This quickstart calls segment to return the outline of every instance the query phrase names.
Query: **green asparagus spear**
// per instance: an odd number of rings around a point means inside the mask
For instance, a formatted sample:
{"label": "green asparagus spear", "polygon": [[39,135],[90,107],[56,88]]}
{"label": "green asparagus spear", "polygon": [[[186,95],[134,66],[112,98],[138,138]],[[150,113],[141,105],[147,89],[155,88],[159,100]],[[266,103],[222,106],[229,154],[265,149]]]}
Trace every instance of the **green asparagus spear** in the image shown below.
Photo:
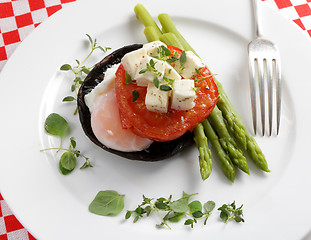
{"label": "green asparagus spear", "polygon": [[159,40],[160,36],[159,36],[157,31],[156,30],[153,26],[147,26],[146,28],[145,26],[144,33],[148,42],[156,41]]}
{"label": "green asparagus spear", "polygon": [[199,156],[199,161],[201,177],[205,181],[210,175],[212,171],[212,167],[211,152],[209,148],[208,147],[207,139],[204,132],[204,128],[202,124],[201,123],[196,127],[194,129],[194,139],[199,150],[200,155]]}
{"label": "green asparagus spear", "polygon": [[219,139],[213,128],[209,122],[205,119],[202,123],[203,124],[205,133],[207,137],[212,145],[218,156],[219,161],[222,169],[226,177],[232,182],[234,182],[235,176],[235,169],[233,164],[230,158],[227,154],[223,149],[219,141]]}
{"label": "green asparagus spear", "polygon": [[[227,96],[220,83],[215,78],[215,81],[218,87],[220,97],[220,101],[218,101],[217,105],[214,110],[222,106],[222,110],[229,109],[231,112],[231,114],[222,114],[226,116],[235,116],[232,118],[226,118],[227,124],[232,124],[228,126],[230,132],[232,129],[232,133],[247,151],[250,157],[257,166],[264,171],[269,172],[268,165],[263,154],[254,138],[250,134],[247,130],[243,122],[238,114],[234,108],[231,102]],[[179,39],[183,46],[184,50],[190,50],[196,53],[192,48],[184,39],[176,28],[175,25],[171,19],[167,14],[160,14],[158,18],[159,18],[161,24],[165,32],[171,32],[175,34],[178,39]]]}
{"label": "green asparagus spear", "polygon": [[246,151],[247,145],[245,129],[244,125],[240,117],[236,112],[237,111],[232,111],[233,107],[223,89],[222,84],[217,81],[216,82],[219,92],[219,99],[217,103],[218,108],[222,111],[223,116],[226,121],[228,128],[229,131],[237,140],[243,147]]}
{"label": "green asparagus spear", "polygon": [[214,109],[211,114],[207,118],[209,122],[215,130],[219,136],[219,140],[224,150],[229,154],[230,158],[235,165],[243,171],[248,174],[249,174],[249,170],[247,162],[245,157],[244,157],[242,152],[238,147],[235,141],[230,135],[228,131],[225,123],[223,119],[221,111],[217,108],[214,108]]}
{"label": "green asparagus spear", "polygon": [[161,36],[160,37],[160,41],[163,41],[161,42],[168,44],[166,45],[171,45],[177,47],[181,49],[183,49],[183,47],[181,43],[178,38],[177,38],[175,34],[171,33],[165,33]]}
{"label": "green asparagus spear", "polygon": [[159,13],[158,18],[162,26],[162,31],[166,33],[174,33],[177,38],[178,38],[184,49],[184,50],[188,51],[189,50],[196,54],[197,56],[197,54],[194,50],[183,37],[176,28],[175,24],[173,22],[170,17],[166,14],[160,14]]}
{"label": "green asparagus spear", "polygon": [[136,17],[140,20],[138,21],[142,22],[145,27],[150,27],[148,26],[154,27],[154,30],[157,35],[160,36],[162,35],[162,33],[158,26],[147,10],[146,10],[142,4],[138,4],[134,7],[134,11],[136,15]]}
{"label": "green asparagus spear", "polygon": [[[238,139],[239,139],[237,135],[238,135],[240,131],[244,132],[245,139],[245,143],[246,147],[244,147],[247,151],[250,157],[257,166],[262,170],[268,172],[270,172],[269,168],[264,155],[258,145],[256,141],[250,134],[247,130],[241,118],[236,111],[233,106],[231,102],[227,96],[224,91],[221,83],[217,82],[216,82],[218,89],[220,93],[220,98],[217,104],[222,111],[223,112],[223,116],[226,120],[228,124],[231,121],[233,121],[233,129],[229,127],[228,129],[230,130],[234,130],[234,136]],[[243,144],[242,142],[239,143]]]}

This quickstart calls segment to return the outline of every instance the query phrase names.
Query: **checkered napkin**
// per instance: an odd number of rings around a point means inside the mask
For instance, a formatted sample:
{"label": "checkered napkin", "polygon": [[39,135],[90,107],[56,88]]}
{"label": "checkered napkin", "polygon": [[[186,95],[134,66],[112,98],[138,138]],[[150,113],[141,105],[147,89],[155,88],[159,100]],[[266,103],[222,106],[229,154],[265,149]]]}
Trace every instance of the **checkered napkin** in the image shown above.
{"label": "checkered napkin", "polygon": [[[0,0],[0,73],[8,59],[12,54],[16,48],[32,31],[36,27],[42,22],[54,13],[61,9],[66,5],[74,4],[74,0]],[[311,38],[311,0],[264,0],[270,6],[290,20],[295,22],[301,29],[302,33]],[[35,239],[20,223],[12,213],[9,207],[0,194],[0,240],[30,240]]]}

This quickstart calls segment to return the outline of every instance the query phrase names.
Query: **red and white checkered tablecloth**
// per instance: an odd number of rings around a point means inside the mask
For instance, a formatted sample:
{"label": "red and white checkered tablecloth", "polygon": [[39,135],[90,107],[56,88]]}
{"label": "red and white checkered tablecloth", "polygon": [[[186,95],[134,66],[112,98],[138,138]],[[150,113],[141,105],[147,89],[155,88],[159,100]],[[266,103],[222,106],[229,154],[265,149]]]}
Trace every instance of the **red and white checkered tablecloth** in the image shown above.
{"label": "red and white checkered tablecloth", "polygon": [[[35,28],[46,19],[67,5],[74,4],[75,0],[0,0],[0,72],[16,48],[32,31]],[[278,11],[291,21],[294,21],[300,28],[303,34],[311,38],[311,0],[265,0],[266,4]],[[2,197],[0,192],[0,240],[22,240],[35,239],[20,223],[12,213],[7,203]]]}

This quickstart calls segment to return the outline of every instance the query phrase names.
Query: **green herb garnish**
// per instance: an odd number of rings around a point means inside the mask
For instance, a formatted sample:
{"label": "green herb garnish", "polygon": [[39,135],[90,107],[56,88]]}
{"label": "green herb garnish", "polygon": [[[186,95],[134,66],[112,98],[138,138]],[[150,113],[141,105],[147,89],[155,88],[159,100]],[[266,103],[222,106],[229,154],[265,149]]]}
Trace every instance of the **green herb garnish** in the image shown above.
{"label": "green herb garnish", "polygon": [[221,218],[223,222],[227,223],[231,220],[233,220],[237,222],[244,222],[242,209],[243,205],[237,208],[234,200],[231,204],[224,204],[220,207],[217,209],[222,212],[220,212],[220,218]]}
{"label": "green herb garnish", "polygon": [[[83,82],[83,81],[85,77],[90,71],[91,67],[87,67],[84,65],[85,63],[93,53],[96,49],[100,49],[101,51],[106,52],[110,49],[112,48],[108,47],[104,47],[97,45],[97,40],[95,39],[93,40],[87,33],[86,35],[87,37],[91,46],[91,49],[89,53],[81,62],[77,59],[75,60],[77,65],[76,66],[72,66],[69,64],[63,64],[60,68],[60,70],[65,71],[69,71],[73,72],[74,76],[73,83],[71,86],[71,92],[75,92],[75,96],[67,96],[62,100],[65,102],[77,101],[76,96],[77,96],[77,92]],[[74,113],[75,114],[77,113],[78,107],[76,107],[76,109]]]}
{"label": "green herb garnish", "polygon": [[95,214],[105,216],[113,216],[118,214],[123,210],[124,206],[124,199],[125,195],[121,195],[117,192],[115,191],[108,190],[104,191],[100,191],[96,196],[89,206],[89,211]]}
{"label": "green herb garnish", "polygon": [[131,211],[129,210],[126,212],[125,219],[129,219],[133,214],[134,218],[133,223],[137,222],[141,218],[149,216],[153,212],[157,212],[161,220],[160,224],[155,225],[158,227],[162,227],[165,226],[170,229],[168,222],[178,222],[184,218],[187,218],[184,223],[184,225],[190,225],[193,229],[194,223],[198,222],[199,219],[204,219],[204,224],[206,224],[207,220],[215,206],[215,204],[213,201],[209,201],[203,205],[204,207],[204,211],[200,201],[193,201],[189,203],[189,200],[194,194],[189,195],[184,192],[181,198],[174,201],[172,201],[172,194],[167,198],[162,197],[160,198],[154,199],[143,196],[143,201],[136,209]]}
{"label": "green herb garnish", "polygon": [[132,93],[132,102],[135,102],[139,97],[139,92],[136,90],[135,89]]}
{"label": "green herb garnish", "polygon": [[51,113],[46,119],[44,125],[45,131],[50,134],[55,136],[59,136],[61,139],[60,147],[56,148],[52,148],[42,149],[41,152],[49,150],[57,150],[58,153],[60,150],[64,151],[59,160],[59,168],[62,174],[66,175],[73,171],[76,166],[76,161],[77,157],[81,157],[85,160],[84,164],[79,169],[83,169],[87,167],[92,167],[92,166],[88,158],[82,154],[79,150],[76,150],[76,141],[71,136],[69,148],[62,148],[63,141],[63,137],[68,134],[69,130],[69,125],[67,121],[63,117],[56,113]]}

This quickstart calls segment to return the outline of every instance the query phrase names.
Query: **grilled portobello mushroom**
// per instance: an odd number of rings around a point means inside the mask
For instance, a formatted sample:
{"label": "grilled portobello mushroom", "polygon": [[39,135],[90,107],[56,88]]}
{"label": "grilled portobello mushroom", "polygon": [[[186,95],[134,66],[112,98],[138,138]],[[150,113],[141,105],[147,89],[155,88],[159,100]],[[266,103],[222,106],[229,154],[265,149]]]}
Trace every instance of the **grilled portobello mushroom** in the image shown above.
{"label": "grilled portobello mushroom", "polygon": [[191,132],[187,132],[182,136],[177,139],[171,141],[165,142],[154,142],[146,149],[141,151],[131,152],[124,152],[116,150],[109,148],[101,143],[95,136],[92,130],[91,123],[91,115],[89,109],[84,100],[84,96],[90,92],[104,79],[105,71],[113,65],[121,62],[122,57],[127,53],[138,49],[142,47],[142,44],[134,44],[132,45],[125,46],[115,51],[108,55],[99,62],[95,66],[90,72],[85,79],[80,88],[78,94],[78,107],[79,117],[83,130],[90,140],[98,146],[105,150],[109,152],[125,158],[133,160],[150,161],[156,161],[166,159],[180,152],[185,148],[194,143],[193,137]]}

